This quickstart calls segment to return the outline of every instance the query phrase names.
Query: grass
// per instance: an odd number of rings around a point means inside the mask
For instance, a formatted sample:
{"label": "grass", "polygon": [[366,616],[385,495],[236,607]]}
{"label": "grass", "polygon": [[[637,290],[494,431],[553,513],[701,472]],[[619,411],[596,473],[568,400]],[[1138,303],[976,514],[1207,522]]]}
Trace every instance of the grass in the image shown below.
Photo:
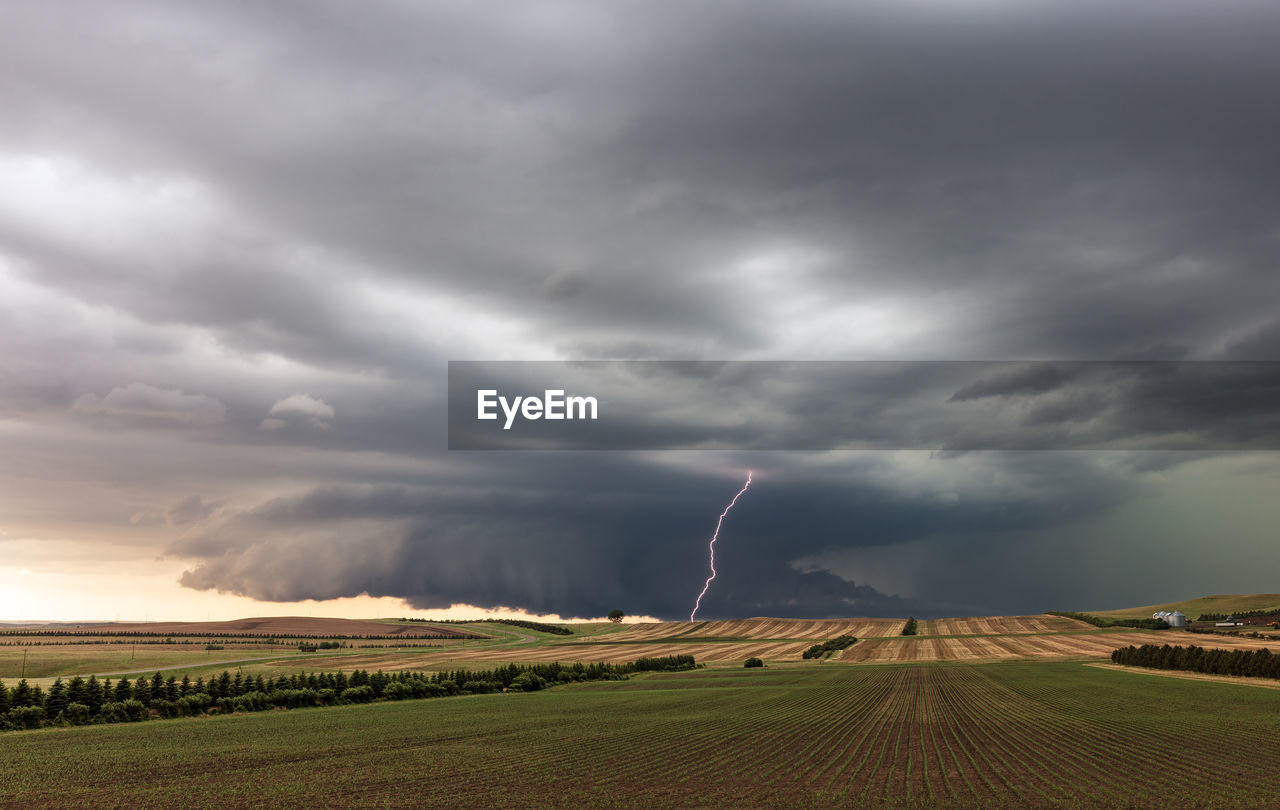
{"label": "grass", "polygon": [[1167,806],[1173,796],[1181,806],[1276,805],[1280,797],[1280,692],[1215,683],[1169,679],[1153,689],[1150,679],[1073,663],[1008,663],[1004,664],[861,667],[834,665],[757,670],[727,669],[639,677],[626,682],[589,683],[532,694],[497,695],[5,734],[0,769],[0,804],[28,806],[405,804],[447,806],[827,806],[832,804],[926,806]]}
{"label": "grass", "polygon": [[1203,613],[1229,613],[1272,608],[1280,609],[1280,594],[1260,594],[1238,595],[1225,594],[1208,596],[1184,601],[1105,611],[1084,611],[1092,615],[1110,618],[1151,618],[1153,612],[1181,610],[1192,622]]}

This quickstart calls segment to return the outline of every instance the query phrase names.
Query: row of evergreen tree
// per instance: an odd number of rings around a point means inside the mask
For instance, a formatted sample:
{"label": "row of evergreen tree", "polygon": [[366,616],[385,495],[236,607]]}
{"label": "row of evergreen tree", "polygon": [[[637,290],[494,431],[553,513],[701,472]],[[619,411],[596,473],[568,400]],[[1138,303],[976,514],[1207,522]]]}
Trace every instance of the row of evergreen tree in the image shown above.
{"label": "row of evergreen tree", "polygon": [[842,636],[819,643],[808,648],[801,656],[805,659],[824,658],[836,651],[845,649],[857,642],[857,637],[849,635]]}
{"label": "row of evergreen tree", "polygon": [[697,666],[692,656],[682,655],[623,663],[507,665],[485,670],[462,669],[434,672],[320,672],[268,677],[223,671],[219,676],[192,681],[189,676],[165,678],[160,672],[148,677],[99,680],[96,676],[57,679],[46,691],[23,680],[10,689],[0,680],[0,730],[27,729],[43,726],[125,722],[159,718],[332,705],[511,691],[536,691],[555,684],[577,681],[624,679],[633,672],[690,669]]}
{"label": "row of evergreen tree", "polygon": [[1194,646],[1172,646],[1167,645],[1156,645],[1130,646],[1113,651],[1112,658],[1113,663],[1161,669],[1190,671],[1213,674],[1252,677],[1280,678],[1280,656],[1275,655],[1268,649],[1251,650],[1243,649],[1229,650]]}
{"label": "row of evergreen tree", "polygon": [[[566,636],[574,634],[573,630],[563,626],[528,620],[491,618],[467,620],[452,623],[485,623],[502,624],[557,635]],[[409,621],[425,621],[413,619]]]}

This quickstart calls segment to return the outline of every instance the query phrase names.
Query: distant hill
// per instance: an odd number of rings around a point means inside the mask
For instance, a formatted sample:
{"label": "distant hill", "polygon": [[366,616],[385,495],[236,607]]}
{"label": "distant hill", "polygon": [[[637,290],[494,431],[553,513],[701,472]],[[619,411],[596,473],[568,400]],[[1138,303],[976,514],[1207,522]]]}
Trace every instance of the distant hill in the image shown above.
{"label": "distant hill", "polygon": [[200,622],[146,622],[78,624],[65,623],[51,624],[39,629],[68,633],[73,633],[79,627],[97,633],[139,633],[185,635],[224,634],[251,634],[260,636],[311,637],[359,636],[432,637],[448,637],[467,638],[483,635],[482,631],[471,632],[432,624],[420,623],[406,624],[381,621],[318,617],[255,617],[228,621]]}
{"label": "distant hill", "polygon": [[1184,601],[1105,611],[1086,611],[1092,615],[1111,618],[1150,618],[1153,612],[1179,610],[1193,621],[1203,613],[1227,613],[1274,608],[1280,609],[1280,593],[1242,595],[1234,594],[1213,595]]}

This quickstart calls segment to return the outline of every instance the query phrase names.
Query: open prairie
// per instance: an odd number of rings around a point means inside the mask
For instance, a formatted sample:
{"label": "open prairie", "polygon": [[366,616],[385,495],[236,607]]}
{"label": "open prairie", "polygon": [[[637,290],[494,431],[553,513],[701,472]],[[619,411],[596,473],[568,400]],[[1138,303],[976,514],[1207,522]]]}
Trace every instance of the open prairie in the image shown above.
{"label": "open prairie", "polygon": [[1148,678],[1071,663],[1024,662],[982,665],[823,666],[695,671],[566,686],[531,694],[504,694],[7,733],[0,765],[0,804],[27,807],[177,805],[187,806],[405,804],[424,806],[623,806],[1168,807],[1173,796],[1182,807],[1273,806],[1280,802],[1280,692],[1211,682]]}

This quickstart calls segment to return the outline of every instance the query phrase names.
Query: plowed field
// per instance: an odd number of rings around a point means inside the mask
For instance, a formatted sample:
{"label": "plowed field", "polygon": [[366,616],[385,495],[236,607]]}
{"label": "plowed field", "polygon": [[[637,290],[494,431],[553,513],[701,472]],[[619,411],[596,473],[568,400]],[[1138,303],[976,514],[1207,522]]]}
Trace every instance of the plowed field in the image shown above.
{"label": "plowed field", "polygon": [[1035,633],[1092,630],[1093,626],[1074,619],[1041,614],[1033,616],[1002,616],[947,618],[921,622],[920,635],[938,635],[942,636],[961,635],[995,635],[1025,633]]}
{"label": "plowed field", "polygon": [[870,639],[845,650],[840,659],[849,662],[957,661],[961,660],[1109,656],[1114,649],[1131,645],[1156,644],[1194,644],[1231,649],[1238,648],[1255,649],[1266,647],[1280,653],[1280,642],[1218,636],[1208,637],[1180,633],[1135,631],[1131,632],[1097,632],[1073,634],[989,637]]}

